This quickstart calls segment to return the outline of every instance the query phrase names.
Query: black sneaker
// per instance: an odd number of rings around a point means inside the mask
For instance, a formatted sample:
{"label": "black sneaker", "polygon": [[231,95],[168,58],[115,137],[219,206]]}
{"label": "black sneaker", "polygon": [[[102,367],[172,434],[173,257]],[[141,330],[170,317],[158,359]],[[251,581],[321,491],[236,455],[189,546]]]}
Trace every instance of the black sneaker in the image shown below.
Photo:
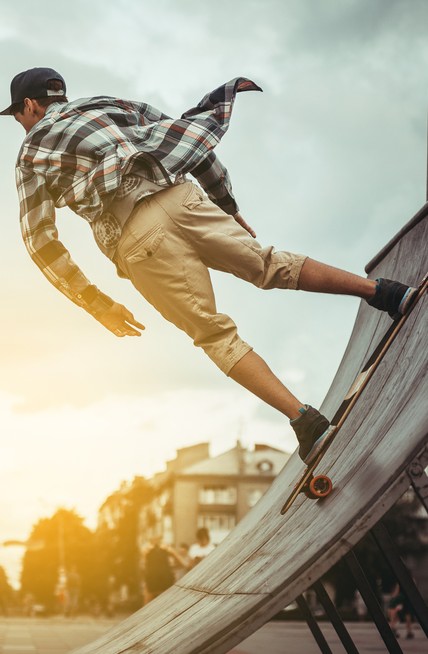
{"label": "black sneaker", "polygon": [[380,310],[385,311],[395,320],[401,318],[409,309],[411,305],[416,298],[418,292],[417,288],[412,287],[387,279],[380,278],[375,281],[377,281],[376,292],[374,297],[367,301],[369,305]]}
{"label": "black sneaker", "polygon": [[328,428],[330,424],[328,420],[314,408],[306,404],[304,409],[299,409],[302,415],[295,419],[289,421],[294,430],[300,445],[299,450],[299,456],[308,466],[315,458],[322,448],[324,440],[329,432]]}

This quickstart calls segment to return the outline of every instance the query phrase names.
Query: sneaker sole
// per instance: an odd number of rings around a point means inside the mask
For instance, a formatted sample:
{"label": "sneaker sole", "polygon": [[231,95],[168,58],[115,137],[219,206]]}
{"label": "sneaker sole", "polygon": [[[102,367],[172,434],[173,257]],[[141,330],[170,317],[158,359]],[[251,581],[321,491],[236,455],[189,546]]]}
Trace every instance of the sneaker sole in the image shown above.
{"label": "sneaker sole", "polygon": [[328,437],[335,428],[335,425],[330,425],[322,435],[317,439],[309,452],[303,461],[308,467],[314,461],[317,456],[323,449],[328,442]]}
{"label": "sneaker sole", "polygon": [[397,313],[392,316],[395,321],[399,319],[408,312],[411,306],[415,300],[418,294],[419,288],[409,287],[405,293],[399,305]]}

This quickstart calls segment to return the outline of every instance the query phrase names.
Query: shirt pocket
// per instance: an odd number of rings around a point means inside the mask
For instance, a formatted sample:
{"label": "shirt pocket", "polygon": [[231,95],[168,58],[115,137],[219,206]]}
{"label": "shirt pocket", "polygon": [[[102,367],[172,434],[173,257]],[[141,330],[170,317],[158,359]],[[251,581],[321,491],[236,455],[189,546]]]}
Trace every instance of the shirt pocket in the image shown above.
{"label": "shirt pocket", "polygon": [[148,231],[135,240],[125,250],[121,255],[127,264],[133,264],[151,259],[156,253],[165,236],[163,229],[161,225],[155,225]]}

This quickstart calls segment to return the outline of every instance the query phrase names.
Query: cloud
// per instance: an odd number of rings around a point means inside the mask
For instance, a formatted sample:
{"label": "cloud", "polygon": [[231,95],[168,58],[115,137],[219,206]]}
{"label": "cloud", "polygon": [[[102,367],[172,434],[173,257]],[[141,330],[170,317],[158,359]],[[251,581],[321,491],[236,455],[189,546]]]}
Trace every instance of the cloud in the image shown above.
{"label": "cloud", "polygon": [[[428,50],[425,40],[412,37],[420,34],[426,3],[415,3],[415,13],[408,11],[399,30],[395,21],[405,13],[403,2],[344,3],[279,2],[249,3],[243,15],[241,3],[227,4],[228,20],[214,30],[223,2],[213,7],[189,1],[184,6],[165,1],[154,6],[138,2],[103,4],[77,2],[65,23],[62,7],[48,1],[42,12],[28,1],[24,12],[4,2],[4,26],[13,37],[0,43],[5,65],[1,70],[2,88],[7,89],[13,69],[48,63],[62,70],[74,95],[106,92],[153,100],[175,114],[193,103],[213,85],[243,71],[264,85],[265,93],[239,95],[230,131],[218,149],[231,174],[236,195],[244,216],[254,225],[262,243],[297,252],[358,272],[420,206],[425,187],[425,90],[420,81],[426,69]],[[5,132],[1,163],[5,225],[2,261],[9,284],[0,290],[1,303],[8,308],[3,326],[4,342],[0,356],[5,372],[0,389],[22,395],[27,409],[69,402],[82,405],[112,394],[137,395],[189,385],[223,388],[228,384],[199,350],[195,351],[189,340],[159,318],[127,283],[117,279],[110,263],[96,250],[86,224],[68,211],[57,212],[60,236],[91,281],[129,307],[148,327],[140,341],[118,341],[51,288],[28,258],[20,240],[13,183],[13,161],[20,139],[20,126],[14,125]],[[303,394],[321,399],[346,340],[357,304],[339,298],[305,299],[300,295],[272,292],[269,297],[227,275],[213,274],[219,307],[235,319],[242,334],[288,381],[287,370],[295,367],[295,341],[302,338],[300,368],[307,371]],[[323,362],[322,351],[332,338],[329,361],[315,371],[312,361]],[[318,314],[328,313],[333,322],[319,326]],[[39,39],[43,29],[49,29],[50,41]]]}
{"label": "cloud", "polygon": [[[41,55],[55,52],[54,59],[67,60],[65,71],[70,74],[74,64],[78,69],[89,66],[84,78],[89,84],[94,95],[100,87],[100,81],[94,70],[104,71],[103,77],[114,75],[128,81],[136,94],[140,94],[153,104],[158,100],[168,110],[186,109],[187,98],[200,100],[192,94],[204,94],[212,84],[217,85],[224,81],[224,71],[229,69],[232,77],[247,71],[257,76],[270,69],[272,56],[279,51],[278,37],[268,19],[259,20],[263,15],[261,8],[246,6],[245,28],[237,33],[233,18],[236,10],[229,6],[230,22],[222,22],[221,29],[212,29],[219,19],[219,5],[213,13],[210,8],[194,1],[178,5],[170,1],[150,2],[124,1],[107,4],[99,0],[89,3],[79,0],[75,1],[73,13],[66,9],[67,20],[57,2],[50,0],[45,3],[43,12],[38,11],[32,3],[26,2],[27,11],[19,11],[7,2],[2,15],[5,26],[19,37],[25,47],[33,49]],[[124,95],[123,83],[110,92]],[[39,36],[49,31],[49,45]],[[76,89],[82,89],[83,77]],[[73,83],[77,81],[76,75],[72,75]],[[251,21],[248,11],[256,19]],[[263,48],[254,47],[263,42]],[[76,47],[76,34],[80,41]]]}
{"label": "cloud", "polygon": [[290,9],[297,19],[294,24],[295,28],[293,32],[291,43],[307,50],[310,43],[311,50],[318,52],[328,52],[333,56],[352,56],[357,49],[377,46],[391,40],[396,44],[411,38],[414,43],[425,37],[424,23],[427,16],[427,8],[424,0],[415,0],[412,4],[412,11],[409,13],[409,4],[404,0],[379,0],[375,2],[368,0],[345,0],[339,4],[333,0],[324,0],[318,3],[291,1],[284,3],[284,18]]}

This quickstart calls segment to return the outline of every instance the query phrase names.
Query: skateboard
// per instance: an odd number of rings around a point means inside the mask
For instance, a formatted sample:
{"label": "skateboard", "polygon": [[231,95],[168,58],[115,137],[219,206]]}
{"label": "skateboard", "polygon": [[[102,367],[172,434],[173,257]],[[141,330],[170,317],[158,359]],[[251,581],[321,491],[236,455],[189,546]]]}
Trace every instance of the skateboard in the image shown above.
{"label": "skateboard", "polygon": [[360,371],[335,414],[327,431],[328,432],[324,439],[324,445],[313,461],[308,465],[285,502],[281,510],[283,516],[301,493],[310,499],[319,499],[327,497],[333,489],[332,480],[326,475],[314,474],[315,470],[338,433],[353,407],[371,378],[394,340],[414,308],[428,289],[428,273],[423,279],[418,287],[418,293],[407,313],[397,320],[393,322]]}

